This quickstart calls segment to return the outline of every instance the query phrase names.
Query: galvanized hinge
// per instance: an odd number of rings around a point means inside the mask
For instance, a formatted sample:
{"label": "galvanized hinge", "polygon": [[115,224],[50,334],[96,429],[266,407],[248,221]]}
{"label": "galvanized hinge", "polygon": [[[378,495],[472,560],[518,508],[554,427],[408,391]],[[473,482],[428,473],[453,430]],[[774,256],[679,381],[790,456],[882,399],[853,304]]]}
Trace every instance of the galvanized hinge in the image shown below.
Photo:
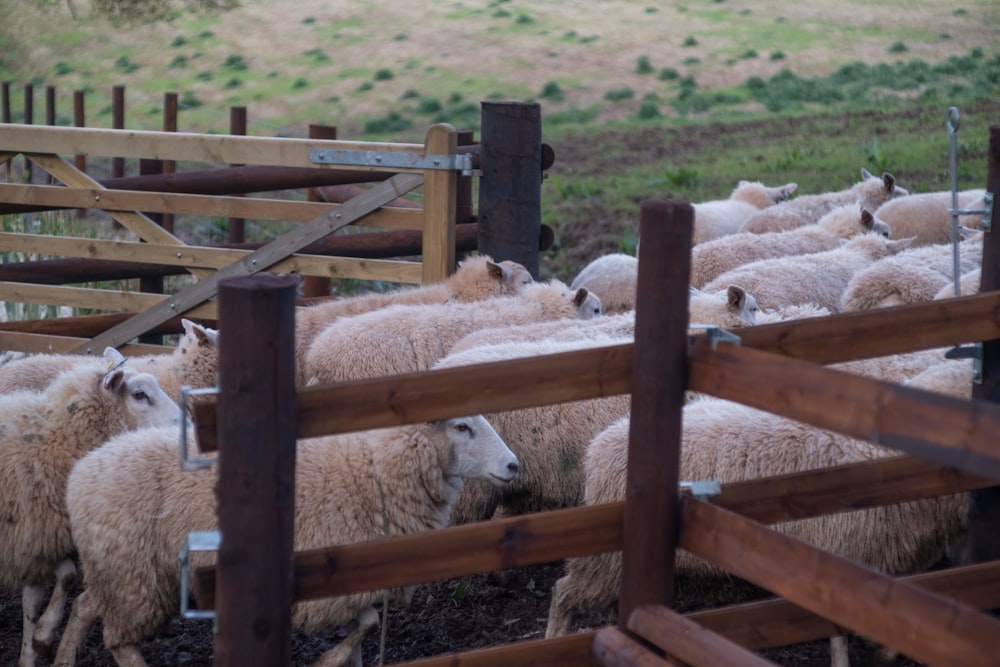
{"label": "galvanized hinge", "polygon": [[217,530],[212,531],[194,531],[188,534],[187,538],[179,553],[181,572],[180,595],[180,607],[181,615],[185,618],[198,619],[207,618],[216,619],[216,615],[214,610],[199,611],[190,609],[188,605],[188,584],[190,568],[189,554],[193,551],[218,551],[221,543],[221,533]]}
{"label": "galvanized hinge", "polygon": [[449,155],[351,150],[323,149],[314,149],[309,152],[312,163],[361,167],[399,169],[458,171],[464,176],[474,175],[472,154],[455,154]]}
{"label": "galvanized hinge", "polygon": [[196,471],[206,469],[216,464],[216,459],[193,457],[189,456],[188,433],[188,397],[193,396],[218,395],[219,391],[217,387],[196,389],[192,389],[190,386],[184,385],[181,390],[178,402],[184,424],[180,430],[179,457],[181,469],[186,472]]}
{"label": "galvanized hinge", "polygon": [[701,481],[681,481],[679,484],[681,491],[686,491],[699,500],[704,500],[710,497],[721,494],[721,483],[715,480],[703,480]]}
{"label": "galvanized hinge", "polygon": [[983,196],[984,208],[980,209],[957,209],[949,208],[948,213],[953,216],[979,215],[983,216],[980,225],[980,229],[986,232],[990,232],[992,218],[994,197],[993,193],[987,192]]}
{"label": "galvanized hinge", "polygon": [[948,350],[945,354],[946,359],[973,359],[973,382],[976,384],[982,384],[983,380],[983,346],[982,342],[978,342],[968,345],[956,346]]}

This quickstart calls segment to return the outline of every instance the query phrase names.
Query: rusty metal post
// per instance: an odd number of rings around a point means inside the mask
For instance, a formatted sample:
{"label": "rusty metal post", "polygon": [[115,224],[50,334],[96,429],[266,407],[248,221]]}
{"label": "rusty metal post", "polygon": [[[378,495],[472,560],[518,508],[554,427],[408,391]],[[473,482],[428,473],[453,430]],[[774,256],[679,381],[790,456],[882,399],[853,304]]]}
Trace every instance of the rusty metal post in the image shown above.
{"label": "rusty metal post", "polygon": [[541,120],[540,105],[536,103],[482,102],[481,107],[481,145],[480,166],[478,250],[498,260],[512,260],[523,264],[535,278],[539,278],[539,240],[541,224]]}
{"label": "rusty metal post", "polygon": [[632,610],[647,603],[672,606],[675,551],[679,532],[679,497],[678,492],[682,413],[687,376],[688,281],[694,212],[690,204],[661,200],[646,200],[640,209],[640,246],[627,478],[623,531],[622,580],[619,601],[619,626],[624,630]]}
{"label": "rusty metal post", "polygon": [[[1000,558],[1000,486],[970,492],[966,557],[971,562],[981,562]],[[989,229],[984,236],[980,292],[986,292],[1000,289],[1000,227],[1000,203],[996,200],[1000,192],[1000,126],[990,126],[987,189],[994,197]],[[983,341],[982,356],[982,383],[973,385],[973,398],[1000,403],[1000,340]]]}
{"label": "rusty metal post", "polygon": [[294,370],[294,312],[296,284],[292,276],[258,275],[222,280],[219,286],[219,396],[217,400],[219,448],[218,514],[221,537],[216,588],[217,632],[215,639],[215,665],[222,667],[286,667],[290,664],[296,420]]}

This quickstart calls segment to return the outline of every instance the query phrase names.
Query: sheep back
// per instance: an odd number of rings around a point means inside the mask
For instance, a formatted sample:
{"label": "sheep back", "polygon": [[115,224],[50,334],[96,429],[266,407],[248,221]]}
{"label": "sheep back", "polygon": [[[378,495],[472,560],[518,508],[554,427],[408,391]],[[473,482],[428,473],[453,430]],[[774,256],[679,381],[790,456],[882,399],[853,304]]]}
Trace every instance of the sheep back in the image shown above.
{"label": "sheep back", "polygon": [[[952,218],[950,211],[952,207],[952,194],[949,190],[937,192],[916,193],[907,197],[889,200],[882,204],[876,211],[879,217],[889,224],[892,230],[891,238],[917,237],[914,245],[942,244],[951,242],[951,232]],[[958,209],[978,210],[983,208],[984,189],[961,190],[958,194]],[[969,229],[979,229],[982,215],[959,216],[959,224]]]}
{"label": "sheep back", "polygon": [[584,286],[599,297],[605,314],[617,314],[634,310],[635,306],[638,271],[638,261],[636,257],[621,253],[612,253],[597,258],[584,267],[572,281],[570,288],[574,290]]}

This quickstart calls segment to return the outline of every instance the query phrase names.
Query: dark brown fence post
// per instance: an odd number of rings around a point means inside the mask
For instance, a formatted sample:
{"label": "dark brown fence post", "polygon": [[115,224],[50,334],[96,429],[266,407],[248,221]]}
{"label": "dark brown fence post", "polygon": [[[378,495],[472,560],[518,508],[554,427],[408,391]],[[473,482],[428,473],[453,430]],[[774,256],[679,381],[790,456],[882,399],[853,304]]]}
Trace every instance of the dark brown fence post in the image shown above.
{"label": "dark brown fence post", "polygon": [[521,263],[537,278],[539,269],[539,239],[541,227],[541,120],[540,105],[536,103],[482,102],[481,107],[481,138],[479,206],[478,250],[498,260],[512,260]]}
{"label": "dark brown fence post", "polygon": [[[24,85],[24,113],[23,124],[33,124],[34,92],[34,88],[33,84],[29,82]],[[33,166],[30,160],[26,158],[24,160],[24,170],[27,183],[33,183]]]}
{"label": "dark brown fence post", "polygon": [[292,276],[259,275],[223,280],[219,286],[219,362],[220,392],[217,404],[219,445],[218,516],[221,535],[216,590],[217,629],[214,664],[220,667],[281,667],[290,665],[296,418],[294,372],[294,314],[296,284]]}
{"label": "dark brown fence post", "polygon": [[[331,292],[332,282],[330,278],[318,276],[305,276],[302,285],[304,297],[315,297],[328,296]],[[337,140],[337,127],[318,124],[309,124],[308,135],[309,139],[332,140]],[[318,193],[315,188],[307,188],[307,200],[313,202],[319,202],[326,201]]]}
{"label": "dark brown fence post", "polygon": [[[456,224],[468,223],[473,221],[472,176],[465,176],[460,174],[457,179],[456,212]],[[457,134],[457,146],[465,146],[475,144],[474,132],[470,130],[459,130]]]}
{"label": "dark brown fence post", "polygon": [[679,529],[679,501],[678,492],[682,413],[687,370],[688,285],[694,211],[690,204],[661,200],[648,200],[642,203],[640,214],[640,245],[627,479],[623,531],[623,557],[618,624],[624,630],[632,610],[643,604],[673,605],[674,558]]}
{"label": "dark brown fence post", "polygon": [[[970,562],[979,562],[1000,559],[1000,486],[970,492],[967,541],[967,557]],[[983,255],[980,292],[1000,290],[1000,267],[996,266],[1000,258],[1000,202],[994,201],[989,231],[984,234]],[[1000,403],[1000,339],[983,342],[982,383],[973,385],[973,398]],[[985,189],[996,198],[1000,191],[1000,126],[990,126],[987,184]]]}
{"label": "dark brown fence post", "polygon": [[[244,136],[247,132],[247,109],[243,106],[235,106],[230,108],[230,135]],[[227,237],[229,243],[242,243],[245,239],[245,218],[229,218],[227,225]],[[229,165],[232,166],[243,166],[241,165]]]}
{"label": "dark brown fence post", "polygon": [[[125,87],[122,85],[115,85],[112,89],[112,129],[125,129]],[[125,172],[125,160],[121,157],[112,157],[112,178],[118,178],[123,177]]]}
{"label": "dark brown fence post", "polygon": [[[10,81],[4,81],[0,83],[0,122],[5,123],[11,123],[10,85]],[[5,177],[7,181],[11,181],[12,171],[12,161],[8,160],[5,164]]]}
{"label": "dark brown fence post", "polygon": [[[175,92],[169,92],[164,94],[163,127],[163,131],[168,132],[176,132],[178,129],[178,94]],[[163,213],[161,224],[166,231],[173,233],[174,229],[174,213]],[[177,163],[173,160],[163,160],[162,165],[161,174],[171,174],[175,173]]]}
{"label": "dark brown fence post", "polygon": [[[85,112],[85,90],[75,90],[73,96],[73,122],[75,127],[81,128],[86,127]],[[82,154],[78,154],[73,157],[75,166],[81,172],[86,172],[86,155]],[[84,217],[86,214],[86,209],[77,209],[76,212],[77,217]]]}
{"label": "dark brown fence post", "polygon": [[[45,87],[45,121],[46,125],[53,126],[57,125],[56,110],[56,88],[50,85]],[[52,184],[54,180],[51,174],[46,174],[45,181],[48,184]]]}

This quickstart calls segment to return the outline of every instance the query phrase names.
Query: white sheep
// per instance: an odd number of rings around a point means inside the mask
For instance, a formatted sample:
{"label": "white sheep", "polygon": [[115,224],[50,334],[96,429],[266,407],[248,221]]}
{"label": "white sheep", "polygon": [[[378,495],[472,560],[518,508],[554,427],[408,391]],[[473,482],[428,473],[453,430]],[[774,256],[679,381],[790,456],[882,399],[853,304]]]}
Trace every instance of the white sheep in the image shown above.
{"label": "white sheep", "polygon": [[737,232],[744,222],[756,212],[786,200],[797,188],[797,183],[790,183],[777,187],[768,187],[759,182],[741,180],[727,199],[693,203],[694,215],[693,244],[696,245],[723,236]]}
{"label": "white sheep", "polygon": [[603,312],[607,314],[618,314],[633,310],[635,306],[638,274],[638,258],[622,253],[610,253],[597,258],[590,262],[579,272],[570,285],[571,289],[586,288],[600,298]]}
{"label": "white sheep", "polygon": [[704,291],[715,291],[731,284],[740,285],[755,296],[760,308],[773,309],[790,305],[812,303],[838,313],[842,295],[852,276],[876,261],[905,249],[912,240],[908,239],[892,241],[874,232],[855,237],[833,250],[810,254],[760,260],[743,265],[722,274],[704,286]]}
{"label": "white sheep", "polygon": [[554,340],[567,342],[609,338],[621,338],[628,339],[634,337],[635,317],[634,310],[623,313],[584,320],[572,318],[518,325],[486,328],[474,331],[459,339],[450,349],[448,354],[452,355],[470,349],[490,345],[506,344],[512,342],[537,342],[545,340]]}
{"label": "white sheep", "polygon": [[[844,290],[839,307],[842,312],[863,310],[931,301],[939,291],[954,281],[954,252],[951,244],[935,244],[909,248],[895,255],[883,258],[853,275]],[[981,264],[983,248],[981,231],[959,245],[959,275],[975,269]]]}
{"label": "white sheep", "polygon": [[[894,454],[889,450],[724,400],[705,398],[684,406],[680,477],[685,480],[716,480],[725,483],[877,459]],[[961,494],[779,524],[776,529],[825,550],[894,575],[930,567],[964,532],[965,502]],[[617,600],[621,574],[621,552],[567,559],[565,576],[554,584],[546,637],[567,634],[574,613],[595,609],[611,609]],[[597,436],[589,446],[585,460],[586,480],[585,503],[592,504],[619,501],[625,497],[629,418],[623,418]],[[945,361],[916,376],[907,385],[967,398],[971,391],[971,369],[968,363]],[[717,569],[679,549],[676,564],[682,583],[717,596],[720,591],[741,596],[746,593]]]}
{"label": "white sheep", "polygon": [[[100,369],[88,364],[65,371],[42,392],[22,390],[0,396],[0,461],[0,506],[5,507],[0,527],[0,588],[22,591],[23,629],[20,666],[34,665],[36,645],[40,650],[51,645],[60,621],[68,588],[76,577],[65,496],[67,478],[74,462],[115,434],[145,426],[174,423],[180,418],[177,404],[164,393],[153,376],[130,369],[113,348],[108,348],[106,364]],[[38,617],[44,593],[53,578],[56,585],[44,614]]]}
{"label": "white sheep", "polygon": [[[174,401],[178,399],[181,387],[185,385],[197,388],[214,386],[218,365],[217,345],[218,333],[215,329],[205,327],[186,319],[181,319],[185,332],[172,352],[168,354],[154,354],[130,357],[129,367],[155,375],[161,387]],[[0,395],[23,389],[41,391],[51,383],[57,375],[78,364],[89,364],[98,369],[106,363],[99,358],[87,355],[63,354],[40,354],[26,357],[0,365]]]}
{"label": "white sheep", "polygon": [[[631,401],[629,394],[491,413],[484,415],[516,455],[521,465],[521,473],[516,481],[500,489],[484,481],[469,481],[459,496],[452,513],[452,519],[455,524],[490,519],[499,507],[507,515],[550,510],[578,505],[583,499],[583,459],[587,445],[595,435],[628,412]],[[447,368],[552,354],[628,342],[628,340],[597,335],[585,340],[563,341],[546,340],[529,342],[516,340],[500,344],[477,347],[450,354],[439,361],[433,368]],[[517,335],[512,326],[510,335]]]}
{"label": "white sheep", "polygon": [[530,272],[521,264],[508,260],[496,263],[487,255],[478,255],[461,261],[455,272],[441,282],[383,292],[373,292],[349,297],[332,299],[296,311],[295,351],[297,384],[302,385],[306,383],[305,358],[314,340],[330,325],[339,318],[368,312],[395,304],[426,304],[456,301],[463,302],[476,301],[495,296],[519,294],[524,287],[534,282]]}
{"label": "white sheep", "polygon": [[[959,281],[959,296],[964,296],[978,294],[981,288],[981,267],[972,270],[962,275]],[[945,299],[956,297],[954,281],[951,281],[940,289],[938,293],[934,295],[934,300]]]}
{"label": "white sheep", "polygon": [[443,357],[458,339],[477,329],[574,317],[587,318],[601,315],[600,300],[583,287],[572,292],[562,281],[529,284],[519,296],[495,297],[476,302],[417,305],[394,305],[372,312],[341,319],[315,339],[306,358],[307,384],[323,384],[427,370],[439,359]]}
{"label": "white sheep", "polygon": [[784,231],[761,233],[742,232],[710,241],[692,248],[690,284],[700,288],[726,271],[757,260],[827,251],[839,247],[841,241],[861,234],[873,232],[889,237],[889,225],[856,203],[837,207],[825,215],[814,225],[807,225]]}
{"label": "white sheep", "polygon": [[[951,242],[952,216],[949,212],[952,207],[952,194],[949,190],[936,192],[915,193],[907,197],[890,200],[881,205],[876,213],[892,227],[892,238],[916,237],[915,245],[940,244]],[[965,210],[981,210],[984,206],[983,198],[985,194],[985,189],[973,189],[958,192],[958,208]],[[959,224],[967,229],[980,230],[981,215],[959,216]]]}
{"label": "white sheep", "polygon": [[[119,665],[145,666],[137,643],[154,633],[179,612],[180,568],[177,553],[190,531],[216,529],[215,471],[182,472],[178,465],[178,428],[136,430],[112,440],[80,461],[70,476],[67,495],[74,540],[77,544],[86,589],[75,601],[54,664],[71,665],[90,625],[99,617],[103,620],[103,640]],[[294,549],[301,550],[366,541],[444,527],[465,479],[486,479],[500,486],[509,484],[518,474],[518,461],[482,415],[304,440],[297,443]],[[379,620],[372,605],[381,599],[381,592],[375,591],[294,604],[291,621],[309,634],[357,619],[361,628],[321,658],[323,665],[360,664],[360,642]]]}
{"label": "white sheep", "polygon": [[861,170],[862,180],[850,188],[841,191],[802,195],[755,213],[744,224],[738,231],[760,233],[782,231],[817,222],[824,215],[837,206],[857,203],[867,210],[875,211],[888,200],[908,195],[908,191],[896,184],[895,177],[886,171],[881,177],[876,177],[863,168]]}
{"label": "white sheep", "polygon": [[691,288],[689,294],[689,322],[692,326],[703,325],[711,325],[721,328],[727,329],[753,325],[757,323],[758,303],[754,295],[739,284],[728,284],[723,287],[703,290]]}

